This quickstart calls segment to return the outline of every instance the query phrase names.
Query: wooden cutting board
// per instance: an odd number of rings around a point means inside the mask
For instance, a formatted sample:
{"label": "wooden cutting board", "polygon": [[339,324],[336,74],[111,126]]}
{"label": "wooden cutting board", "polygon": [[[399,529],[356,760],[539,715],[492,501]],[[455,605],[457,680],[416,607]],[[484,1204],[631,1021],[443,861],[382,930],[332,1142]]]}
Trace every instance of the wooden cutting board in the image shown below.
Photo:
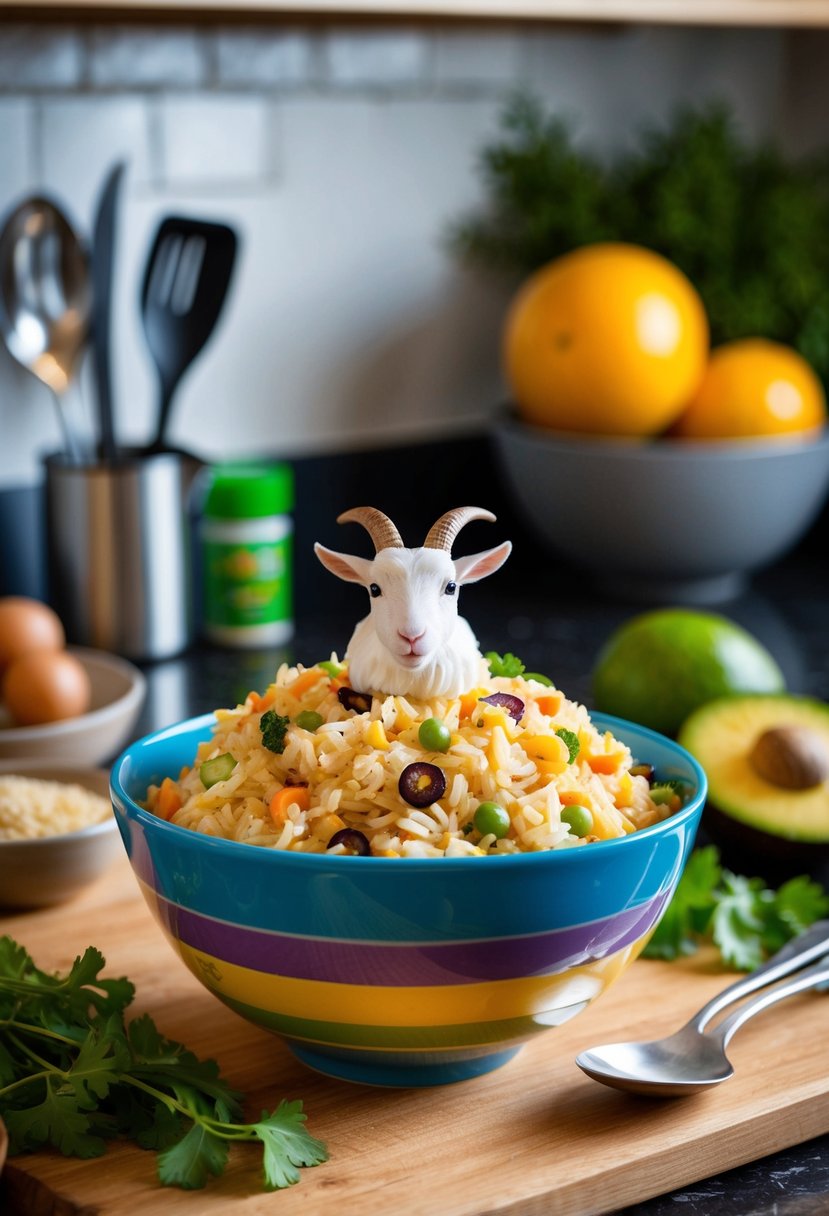
{"label": "wooden cutting board", "polygon": [[310,1130],[329,1144],[330,1162],[302,1172],[299,1185],[276,1195],[261,1192],[260,1156],[247,1146],[233,1150],[227,1173],[200,1192],[159,1190],[152,1155],[126,1144],[114,1144],[103,1159],[82,1162],[47,1152],[16,1158],[6,1167],[0,1205],[6,1216],[148,1216],[185,1214],[380,1216],[589,1216],[633,1204],[829,1131],[829,1067],[821,1045],[829,1025],[829,997],[809,993],[757,1018],[737,1034],[729,1052],[737,1075],[717,1090],[671,1102],[630,1097],[591,1082],[573,1063],[577,1052],[593,1044],[614,1039],[655,1037],[672,1031],[729,980],[709,955],[671,964],[639,960],[595,1006],[526,1046],[514,1060],[489,1076],[434,1090],[378,1090],[329,1080],[305,1069],[276,1038],[247,1024],[200,987],[165,941],[145,907],[126,863],[120,863],[70,905],[0,920],[0,931],[16,936],[44,969],[63,969],[90,943],[104,951],[109,975],[128,975],[138,986],[134,1012],[150,1012],[164,1033],[217,1060],[228,1080],[246,1094],[249,1116],[275,1106],[281,1098],[303,1098]]}

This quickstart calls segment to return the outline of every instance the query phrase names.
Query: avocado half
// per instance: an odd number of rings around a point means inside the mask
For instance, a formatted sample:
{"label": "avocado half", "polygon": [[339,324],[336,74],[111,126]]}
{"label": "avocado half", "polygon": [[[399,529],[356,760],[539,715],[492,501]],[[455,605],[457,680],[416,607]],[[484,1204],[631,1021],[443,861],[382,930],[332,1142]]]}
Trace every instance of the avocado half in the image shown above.
{"label": "avocado half", "polygon": [[701,764],[709,780],[708,804],[702,824],[710,837],[723,848],[727,862],[735,868],[762,861],[768,871],[824,873],[829,865],[829,705],[800,695],[729,695],[705,704],[685,719],[677,739]]}

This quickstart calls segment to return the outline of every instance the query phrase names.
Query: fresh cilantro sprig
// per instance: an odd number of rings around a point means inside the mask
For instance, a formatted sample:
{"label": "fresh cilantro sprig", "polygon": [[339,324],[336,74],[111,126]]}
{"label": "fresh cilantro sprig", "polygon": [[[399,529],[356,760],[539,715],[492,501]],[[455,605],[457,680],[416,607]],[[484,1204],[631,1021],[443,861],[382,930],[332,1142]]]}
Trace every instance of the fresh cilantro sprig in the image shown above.
{"label": "fresh cilantro sprig", "polygon": [[644,956],[669,960],[694,953],[703,942],[710,941],[717,947],[725,965],[736,970],[752,970],[789,940],[829,912],[829,896],[822,886],[805,876],[794,877],[776,890],[768,888],[762,878],[737,875],[722,866],[717,847],[707,846],[692,853],[672,900],[644,952]]}
{"label": "fresh cilantro sprig", "polygon": [[546,686],[553,687],[553,681],[547,676],[541,673],[527,671],[524,663],[516,656],[509,652],[502,656],[493,650],[485,653],[490,675],[494,677],[515,678],[522,676],[527,680],[531,680]]}
{"label": "fresh cilantro sprig", "polygon": [[301,1101],[284,1101],[251,1123],[242,1121],[239,1095],[224,1081],[214,1060],[200,1060],[180,1043],[164,1037],[148,1014],[125,1023],[124,1012],[133,999],[134,987],[128,980],[101,978],[104,956],[90,946],[65,975],[51,975],[37,968],[25,948],[8,936],[0,938],[0,1113],[8,1129],[12,1154],[51,1145],[66,1155],[90,1158],[103,1154],[108,1138],[130,1136],[140,1147],[157,1151],[158,1172],[161,1183],[193,1190],[224,1171],[231,1143],[257,1143],[262,1148],[265,1190],[290,1186],[299,1180],[299,1168],[327,1160],[326,1147],[307,1132]]}
{"label": "fresh cilantro sprig", "polygon": [[490,651],[485,654],[491,676],[496,677],[515,678],[521,676],[525,670],[525,664],[513,654],[508,652],[502,656],[494,651]]}

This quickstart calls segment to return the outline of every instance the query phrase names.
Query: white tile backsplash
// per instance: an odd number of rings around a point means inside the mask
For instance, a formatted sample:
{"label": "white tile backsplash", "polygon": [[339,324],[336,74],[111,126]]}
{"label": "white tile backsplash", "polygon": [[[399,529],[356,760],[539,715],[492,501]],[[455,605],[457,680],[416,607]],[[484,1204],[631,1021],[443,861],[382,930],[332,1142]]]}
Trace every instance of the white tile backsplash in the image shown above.
{"label": "white tile backsplash", "polygon": [[[0,28],[0,205],[32,187],[56,194],[85,231],[104,175],[116,156],[129,157],[118,235],[113,351],[119,432],[125,441],[141,442],[150,434],[158,389],[142,332],[138,297],[148,248],[159,219],[169,212],[226,220],[238,227],[243,246],[234,287],[218,332],[183,380],[173,407],[171,438],[213,457],[278,450],[288,455],[452,431],[487,417],[502,398],[498,342],[511,285],[456,265],[445,244],[446,228],[480,198],[479,149],[494,138],[505,94],[518,82],[533,89],[593,147],[613,153],[630,140],[643,122],[660,123],[678,103],[724,97],[749,133],[775,132],[782,113],[790,133],[809,110],[809,147],[826,138],[829,119],[810,105],[821,56],[799,48],[797,106],[786,108],[785,36],[776,31],[624,27],[430,27],[222,26],[94,27],[82,36],[65,25]],[[35,478],[40,448],[54,446],[58,433],[50,396],[0,350],[0,488]]]}
{"label": "white tile backsplash", "polygon": [[522,49],[526,36],[516,31],[507,31],[495,38],[487,32],[469,32],[453,29],[436,32],[434,42],[433,79],[437,85],[460,89],[512,85],[520,83],[522,60]]}
{"label": "white tile backsplash", "polygon": [[35,25],[0,25],[0,87],[4,90],[29,88],[51,90],[75,86],[83,81],[83,43],[80,35],[73,30],[60,27],[42,29]]}
{"label": "white tile backsplash", "polygon": [[94,210],[105,175],[116,160],[124,158],[128,165],[125,189],[144,188],[150,180],[151,174],[148,109],[142,97],[118,94],[110,96],[69,96],[41,101],[40,106],[40,139],[38,171],[42,184],[66,199],[79,223],[87,227],[91,226]]}
{"label": "white tile backsplash", "polygon": [[34,105],[28,100],[4,98],[0,97],[0,157],[2,161],[2,171],[0,175],[0,216],[11,205],[15,205],[24,192],[32,188],[35,180],[35,170],[33,149],[34,129]]}
{"label": "white tile backsplash", "polygon": [[161,138],[161,184],[170,189],[191,188],[203,193],[217,188],[223,191],[260,185],[273,174],[276,158],[269,121],[270,106],[268,100],[247,95],[228,95],[192,94],[185,97],[165,96],[159,103]]}
{"label": "white tile backsplash", "polygon": [[285,87],[312,84],[318,77],[317,41],[308,34],[298,31],[245,27],[238,29],[221,29],[216,37],[217,70],[220,83],[238,87]]}
{"label": "white tile backsplash", "polygon": [[400,30],[387,31],[367,29],[363,31],[337,31],[323,35],[322,52],[327,81],[338,87],[384,88],[416,85],[424,82],[429,71],[431,43],[425,34]]}
{"label": "white tile backsplash", "polygon": [[126,27],[94,29],[90,36],[90,80],[95,85],[110,88],[126,88],[164,86],[192,87],[205,84],[208,69],[205,43],[195,31],[168,29],[160,31]]}

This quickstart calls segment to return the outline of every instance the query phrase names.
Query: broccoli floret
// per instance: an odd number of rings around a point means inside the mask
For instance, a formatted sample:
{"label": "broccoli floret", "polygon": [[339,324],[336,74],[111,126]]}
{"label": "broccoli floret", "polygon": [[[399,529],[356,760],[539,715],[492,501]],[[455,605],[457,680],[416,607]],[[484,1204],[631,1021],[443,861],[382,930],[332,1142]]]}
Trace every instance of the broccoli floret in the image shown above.
{"label": "broccoli floret", "polygon": [[281,754],[284,750],[287,730],[290,724],[290,718],[276,714],[274,710],[268,710],[262,716],[260,722],[260,729],[262,733],[262,742],[264,747],[277,754]]}
{"label": "broccoli floret", "polygon": [[573,732],[565,728],[558,728],[554,733],[561,738],[568,748],[569,756],[568,763],[572,764],[578,756],[580,751],[580,743],[577,735]]}

